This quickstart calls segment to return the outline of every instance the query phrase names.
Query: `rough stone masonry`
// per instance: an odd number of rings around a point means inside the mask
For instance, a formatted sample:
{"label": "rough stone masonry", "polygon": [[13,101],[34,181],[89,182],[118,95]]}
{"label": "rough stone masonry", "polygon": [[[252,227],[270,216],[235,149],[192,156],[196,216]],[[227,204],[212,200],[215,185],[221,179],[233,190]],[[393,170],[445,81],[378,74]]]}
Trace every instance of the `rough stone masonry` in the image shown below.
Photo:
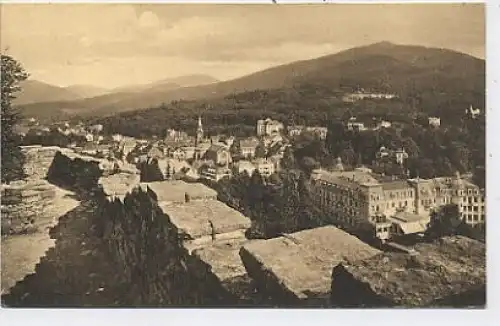
{"label": "rough stone masonry", "polygon": [[215,191],[198,183],[189,183],[182,181],[168,181],[141,183],[135,170],[129,167],[116,168],[104,160],[82,156],[72,153],[57,153],[48,172],[49,181],[71,188],[86,194],[96,203],[94,226],[105,245],[117,272],[112,277],[129,286],[127,302],[134,306],[150,307],[167,306],[273,306],[277,307],[302,306],[325,307],[331,306],[332,272],[336,266],[374,260],[380,255],[378,250],[332,226],[303,231],[268,240],[248,240],[245,235],[252,222],[245,216],[216,199],[217,195]]}

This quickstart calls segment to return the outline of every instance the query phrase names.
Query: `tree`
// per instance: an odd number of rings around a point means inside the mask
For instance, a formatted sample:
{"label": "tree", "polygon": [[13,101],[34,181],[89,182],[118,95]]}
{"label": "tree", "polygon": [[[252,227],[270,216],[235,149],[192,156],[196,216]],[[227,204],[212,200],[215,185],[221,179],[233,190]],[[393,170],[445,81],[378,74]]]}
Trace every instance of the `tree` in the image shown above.
{"label": "tree", "polygon": [[350,145],[346,147],[341,151],[339,156],[341,157],[343,163],[344,161],[347,166],[353,166],[355,165],[357,156],[355,151],[354,151]]}
{"label": "tree", "polygon": [[265,158],[266,156],[266,148],[265,146],[261,141],[257,146],[255,150],[255,157],[258,158]]}
{"label": "tree", "polygon": [[230,147],[230,153],[233,159],[238,158],[241,156],[241,147],[240,140],[236,138]]}
{"label": "tree", "polygon": [[20,121],[20,114],[12,107],[12,100],[15,99],[15,93],[20,90],[19,83],[27,79],[28,75],[20,63],[10,56],[1,54],[1,59],[1,140],[2,144],[1,155],[1,178],[2,182],[10,183],[12,181],[21,179],[25,176],[23,168],[25,158],[20,147],[20,139],[15,135],[14,131],[15,125]]}
{"label": "tree", "polygon": [[466,144],[455,142],[451,145],[449,157],[452,165],[456,168],[462,173],[467,172],[469,169],[470,164],[469,163],[470,152],[466,145]]}
{"label": "tree", "polygon": [[291,169],[295,168],[296,163],[293,151],[291,147],[287,147],[284,152],[282,162],[282,167],[285,169]]}
{"label": "tree", "polygon": [[476,166],[473,171],[473,182],[481,188],[483,188],[484,189],[486,185],[485,182],[486,177],[485,168],[484,166]]}
{"label": "tree", "polygon": [[430,222],[426,231],[426,235],[430,238],[437,238],[445,236],[449,236],[454,235],[459,233],[459,227],[462,223],[459,217],[459,210],[457,204],[448,204],[432,212],[430,218]]}
{"label": "tree", "polygon": [[303,170],[307,173],[305,174],[310,175],[313,170],[319,168],[320,166],[320,164],[313,158],[305,156],[301,161],[301,163]]}
{"label": "tree", "polygon": [[331,155],[335,157],[339,155],[342,149],[342,142],[347,139],[346,135],[346,131],[344,125],[339,121],[333,121],[328,127],[328,131],[326,141],[326,145]]}

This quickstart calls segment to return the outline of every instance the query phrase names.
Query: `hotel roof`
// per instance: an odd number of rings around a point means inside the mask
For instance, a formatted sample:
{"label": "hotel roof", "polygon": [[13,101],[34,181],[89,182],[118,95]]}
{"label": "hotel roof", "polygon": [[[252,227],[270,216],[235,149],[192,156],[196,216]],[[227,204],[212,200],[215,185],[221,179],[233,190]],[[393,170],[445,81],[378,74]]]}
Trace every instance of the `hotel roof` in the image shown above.
{"label": "hotel roof", "polygon": [[318,176],[319,179],[327,182],[337,184],[341,184],[347,186],[353,186],[358,185],[371,186],[380,185],[380,182],[369,173],[362,171],[338,171],[332,172],[321,170]]}

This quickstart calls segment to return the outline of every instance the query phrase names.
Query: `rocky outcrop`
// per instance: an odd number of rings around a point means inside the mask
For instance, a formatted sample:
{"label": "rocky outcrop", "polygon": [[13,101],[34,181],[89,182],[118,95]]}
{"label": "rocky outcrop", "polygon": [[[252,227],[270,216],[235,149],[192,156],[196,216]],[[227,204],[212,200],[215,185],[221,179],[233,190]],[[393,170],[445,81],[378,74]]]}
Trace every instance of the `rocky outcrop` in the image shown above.
{"label": "rocky outcrop", "polygon": [[[480,288],[461,291],[460,295],[482,296],[484,283],[484,248],[459,239],[454,246],[445,239],[442,246],[423,245],[420,249],[432,253],[429,259],[399,259],[397,255],[389,257],[389,262],[379,251],[340,229],[330,226],[303,231],[267,240],[249,240],[244,236],[252,224],[248,218],[218,200],[215,191],[199,183],[187,183],[183,181],[166,181],[141,183],[138,171],[118,163],[61,151],[56,154],[48,172],[48,180],[86,195],[81,207],[86,209],[72,212],[66,226],[69,230],[78,224],[78,230],[59,240],[59,245],[69,250],[58,249],[68,259],[76,253],[90,256],[91,269],[79,259],[65,265],[55,253],[52,258],[60,268],[56,277],[72,285],[63,288],[68,297],[80,297],[74,302],[89,302],[84,298],[87,294],[109,304],[134,307],[195,306],[233,306],[324,307],[333,305],[340,306],[348,294],[359,293],[346,298],[356,299],[357,304],[367,304],[372,297],[379,305],[381,301],[398,305],[399,298],[415,299],[414,294],[427,299],[418,305],[438,302],[435,293],[427,288],[418,293],[419,279],[428,279],[425,284],[439,284],[435,291],[458,298],[449,285],[454,283],[459,289],[472,282]],[[92,274],[89,287],[83,286],[78,275],[65,275],[70,267],[82,263],[75,271],[86,268],[82,273]],[[50,291],[44,288],[30,302],[36,303]],[[435,263],[446,260],[452,263],[438,270]],[[410,278],[413,282],[393,281],[402,275]],[[16,200],[16,191],[4,196],[9,200]],[[23,198],[41,198],[28,191]],[[379,282],[384,277],[389,282],[385,285]],[[88,233],[85,237],[74,236],[82,232]],[[416,289],[400,285],[415,284]],[[42,269],[49,265],[41,263]]]}
{"label": "rocky outcrop", "polygon": [[25,156],[25,163],[24,168],[25,172],[29,179],[40,180],[47,178],[47,173],[57,152],[68,152],[71,150],[53,146],[54,147],[36,146],[23,146],[22,151]]}
{"label": "rocky outcrop", "polygon": [[411,255],[397,252],[387,253],[381,253],[373,257],[355,262],[343,262],[333,269],[331,299],[332,303],[338,306],[347,307],[451,307],[485,306],[486,298],[485,292],[486,282],[486,260],[485,245],[478,241],[462,236],[444,237],[432,243],[421,243],[414,246],[417,254]]}
{"label": "rocky outcrop", "polygon": [[119,271],[111,276],[121,284],[127,285],[129,290],[124,292],[120,300],[127,305],[148,307],[197,305],[212,306],[250,305],[261,302],[239,256],[240,247],[249,241],[244,236],[251,224],[250,220],[235,210],[218,201],[216,191],[198,183],[187,183],[183,181],[170,181],[139,183],[138,174],[109,165],[107,161],[71,153],[57,152],[48,173],[48,180],[85,194],[94,204],[95,210],[92,222],[95,233],[102,241],[107,252],[108,260]]}
{"label": "rocky outcrop", "polygon": [[36,222],[39,218],[43,217],[52,204],[52,200],[55,196],[56,192],[53,186],[41,180],[38,182],[20,182],[12,183],[7,186],[2,186],[1,194],[2,202],[1,210],[2,220],[2,234],[23,234],[33,232],[37,230]]}
{"label": "rocky outcrop", "polygon": [[59,151],[55,155],[51,165],[47,173],[47,178],[51,183],[65,187],[77,190],[84,193],[91,193],[99,189],[99,182],[100,178],[119,173],[129,174],[134,175],[139,173],[134,166],[115,160],[102,159],[90,156],[81,155],[70,151],[63,152]]}
{"label": "rocky outcrop", "polygon": [[56,188],[45,180],[44,180],[53,159],[57,152],[62,150],[57,147],[27,146],[22,148],[23,153],[25,156],[25,163],[24,168],[26,175],[26,179],[13,182],[7,185],[2,185],[1,196],[2,234],[23,234],[36,232],[38,228],[37,222],[45,218],[53,203],[52,202],[56,194]]}
{"label": "rocky outcrop", "polygon": [[243,246],[240,253],[243,262],[249,274],[256,282],[258,289],[272,298],[277,305],[287,307],[302,307],[306,306],[319,307],[325,307],[329,306],[331,283],[331,273],[332,267],[345,260],[351,260],[364,259],[377,254],[378,250],[364,243],[357,238],[333,226],[327,226],[284,235],[278,238],[254,241]]}
{"label": "rocky outcrop", "polygon": [[216,195],[213,191],[199,184],[190,184],[179,181],[165,181],[137,186],[122,198],[115,196],[104,199],[99,214],[104,222],[102,226],[102,237],[107,242],[111,258],[120,271],[121,281],[138,289],[133,292],[142,294],[130,299],[139,306],[186,305],[235,305],[250,302],[253,291],[250,280],[238,255],[241,245],[249,240],[244,237],[245,232],[250,226],[250,220],[224,204],[213,199]]}
{"label": "rocky outcrop", "polygon": [[55,240],[50,237],[49,232],[58,222],[60,217],[77,206],[79,202],[74,199],[71,192],[58,188],[45,180],[46,174],[56,152],[66,150],[55,147],[28,146],[21,148],[26,158],[24,169],[26,174],[26,179],[10,183],[9,185],[2,185],[1,193],[2,205],[1,209],[2,225],[2,242],[1,246],[2,256],[1,263],[2,279],[2,295],[6,295],[17,283],[35,272],[36,266],[49,248],[54,247]]}

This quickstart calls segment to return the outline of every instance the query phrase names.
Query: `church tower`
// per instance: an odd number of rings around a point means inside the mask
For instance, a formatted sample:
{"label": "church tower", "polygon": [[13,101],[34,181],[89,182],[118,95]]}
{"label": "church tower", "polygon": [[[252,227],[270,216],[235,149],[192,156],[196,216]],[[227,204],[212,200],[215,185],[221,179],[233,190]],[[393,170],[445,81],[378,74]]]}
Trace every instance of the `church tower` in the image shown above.
{"label": "church tower", "polygon": [[199,115],[197,128],[196,135],[196,145],[198,145],[202,142],[204,135],[204,134],[201,118]]}

